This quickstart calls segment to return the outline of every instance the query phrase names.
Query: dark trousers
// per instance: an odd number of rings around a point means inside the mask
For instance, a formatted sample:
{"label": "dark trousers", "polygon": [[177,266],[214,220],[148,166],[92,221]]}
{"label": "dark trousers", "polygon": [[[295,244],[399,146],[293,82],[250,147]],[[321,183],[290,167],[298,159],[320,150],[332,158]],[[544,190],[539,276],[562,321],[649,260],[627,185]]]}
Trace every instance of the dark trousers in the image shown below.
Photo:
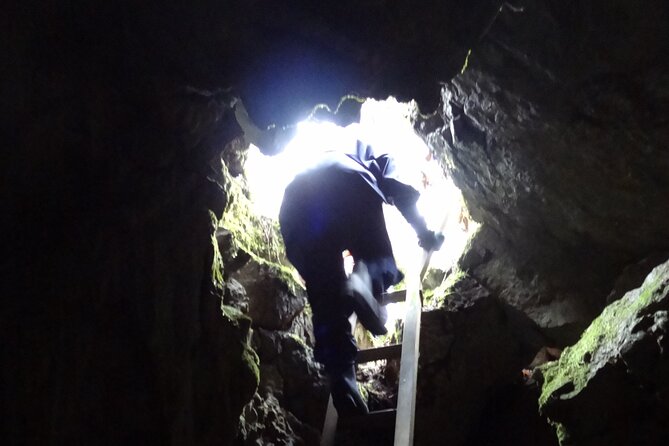
{"label": "dark trousers", "polygon": [[330,372],[353,363],[357,349],[348,319],[352,312],[351,300],[344,295],[343,288],[346,278],[343,263],[342,252],[348,248],[356,262],[362,260],[367,264],[376,295],[401,279],[401,273],[397,270],[384,220],[381,197],[357,174],[330,167],[299,174],[286,190],[280,213],[280,224],[288,258],[306,282],[308,298],[313,312],[314,335],[316,339],[315,356]]}

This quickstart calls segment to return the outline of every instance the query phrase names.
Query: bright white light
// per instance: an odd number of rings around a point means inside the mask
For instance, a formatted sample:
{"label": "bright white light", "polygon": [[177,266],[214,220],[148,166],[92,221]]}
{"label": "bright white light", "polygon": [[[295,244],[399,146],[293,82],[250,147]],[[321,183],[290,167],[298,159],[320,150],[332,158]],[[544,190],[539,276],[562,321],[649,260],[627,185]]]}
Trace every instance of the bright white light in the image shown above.
{"label": "bright white light", "polygon": [[[411,110],[410,105],[391,99],[384,101],[367,100],[362,106],[360,123],[343,129],[331,123],[302,122],[298,125],[296,137],[289,143],[281,154],[270,157],[262,155],[254,145],[250,147],[245,165],[246,175],[255,212],[277,219],[285,188],[296,175],[315,163],[323,151],[352,147],[358,138],[372,145],[377,154],[388,153],[395,158],[400,180],[411,185],[422,193],[417,206],[431,230],[442,230],[447,238],[441,251],[433,253],[431,267],[449,270],[461,253],[469,235],[476,224],[472,221],[466,231],[461,227],[460,218],[464,205],[461,194],[451,180],[444,177],[443,170],[435,160],[429,160],[429,150],[425,143],[416,135],[409,119]],[[417,235],[394,207],[384,206],[387,228],[400,269],[407,270],[407,262],[416,259]],[[395,319],[402,318],[404,311],[401,304],[388,305],[389,315],[388,328],[391,329]]]}
{"label": "bright white light", "polygon": [[264,156],[254,144],[250,146],[245,164],[245,172],[255,213],[278,219],[279,210],[285,189],[297,174],[317,163],[320,154],[325,151],[334,150],[355,143],[354,134],[350,131],[344,131],[333,123],[327,122],[302,122],[297,125],[296,135],[280,154],[273,156]]}

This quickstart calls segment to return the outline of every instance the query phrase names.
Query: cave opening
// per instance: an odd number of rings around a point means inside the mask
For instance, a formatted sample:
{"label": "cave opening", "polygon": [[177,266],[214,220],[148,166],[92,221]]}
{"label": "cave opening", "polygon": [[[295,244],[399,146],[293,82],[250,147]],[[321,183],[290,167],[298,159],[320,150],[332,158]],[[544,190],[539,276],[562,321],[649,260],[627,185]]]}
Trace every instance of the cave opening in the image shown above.
{"label": "cave opening", "polygon": [[[403,103],[390,96],[387,100],[366,100],[361,107],[360,121],[355,130],[381,150],[390,154],[396,159],[401,180],[411,185],[421,193],[417,206],[430,228],[442,228],[446,240],[442,249],[433,253],[425,286],[430,297],[425,303],[427,308],[438,306],[443,299],[452,277],[457,276],[457,260],[464,250],[467,240],[478,229],[478,223],[471,219],[459,189],[433,155],[424,140],[415,132],[412,119],[418,112],[415,102]],[[244,173],[251,211],[261,217],[276,223],[285,188],[298,173],[307,168],[319,153],[346,144],[345,137],[335,123],[327,120],[308,119],[297,124],[295,135],[285,146],[281,152],[275,155],[264,155],[256,145],[250,144],[244,163]],[[395,207],[384,203],[384,214],[387,228],[398,264],[402,270],[406,270],[410,263],[417,259],[419,249],[414,231]],[[387,327],[391,332],[404,314],[404,303],[388,304],[389,315]],[[353,267],[343,252],[348,271]]]}
{"label": "cave opening", "polygon": [[[395,159],[400,180],[413,186],[421,194],[417,206],[430,229],[443,231],[445,238],[443,248],[433,254],[423,285],[425,311],[440,308],[453,291],[453,285],[465,274],[456,266],[468,242],[480,226],[470,218],[461,193],[447,172],[454,167],[440,164],[444,157],[432,151],[417,132],[418,110],[415,103],[405,103],[390,97],[386,100],[367,100],[361,105],[359,122],[352,125],[351,132],[345,132],[325,115],[299,122],[291,133],[293,137],[279,150],[267,156],[253,141],[268,142],[247,121],[242,127],[256,133],[251,138],[245,133],[244,148],[240,147],[241,169],[230,173],[228,188],[231,199],[221,223],[223,230],[232,233],[231,243],[252,258],[242,267],[234,260],[224,261],[228,286],[224,303],[238,308],[252,318],[252,345],[259,355],[259,380],[258,397],[245,407],[243,419],[252,418],[275,404],[290,411],[313,426],[321,426],[329,393],[321,395],[320,376],[309,349],[315,345],[311,327],[311,312],[297,271],[287,261],[279,229],[278,216],[286,187],[298,173],[307,168],[326,150],[340,150],[352,142],[349,137],[359,137],[374,147],[377,154],[388,153]],[[384,359],[357,366],[358,385],[371,411],[396,408],[400,361]],[[384,205],[385,223],[399,268],[405,272],[413,270],[422,252],[416,234],[395,206]],[[400,342],[406,308],[405,302],[387,304],[387,335],[372,336],[359,323],[354,325],[354,338],[359,349],[387,346]],[[288,370],[283,351],[291,352],[296,349],[303,352],[289,360],[300,362],[300,370],[311,370],[306,377]],[[292,382],[301,382],[315,391],[307,396],[293,387]],[[343,261],[352,270],[351,257],[344,256]],[[237,288],[244,289],[247,297],[239,298]],[[254,430],[253,423],[245,422],[244,429]],[[394,289],[402,289],[405,285],[401,282]],[[282,377],[277,385],[277,375]]]}

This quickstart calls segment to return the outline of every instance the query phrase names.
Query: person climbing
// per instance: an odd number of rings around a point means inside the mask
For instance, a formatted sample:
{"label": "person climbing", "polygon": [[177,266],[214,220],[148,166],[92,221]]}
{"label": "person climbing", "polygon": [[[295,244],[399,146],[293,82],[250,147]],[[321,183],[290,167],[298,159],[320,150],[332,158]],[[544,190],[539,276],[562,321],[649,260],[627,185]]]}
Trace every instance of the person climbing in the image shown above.
{"label": "person climbing", "polygon": [[[374,335],[385,334],[386,311],[380,303],[383,292],[403,279],[403,275],[397,268],[385,223],[382,206],[384,202],[395,206],[416,232],[419,245],[428,251],[439,249],[444,241],[443,235],[430,230],[416,208],[419,192],[411,186],[398,180],[393,158],[386,153],[376,154],[372,146],[358,139],[351,139],[350,146],[324,152],[317,164],[296,176],[286,189],[280,211],[279,220],[288,259],[296,268],[306,283],[308,299],[312,309],[315,340],[315,358],[324,365],[330,383],[334,406],[340,415],[368,413],[367,407],[357,387],[354,364],[357,348],[351,332],[349,318],[354,311],[363,326]],[[336,124],[343,128],[359,120],[361,101],[349,98],[341,103],[334,115]],[[342,257],[344,250],[350,251],[355,263],[352,274],[347,278]]]}

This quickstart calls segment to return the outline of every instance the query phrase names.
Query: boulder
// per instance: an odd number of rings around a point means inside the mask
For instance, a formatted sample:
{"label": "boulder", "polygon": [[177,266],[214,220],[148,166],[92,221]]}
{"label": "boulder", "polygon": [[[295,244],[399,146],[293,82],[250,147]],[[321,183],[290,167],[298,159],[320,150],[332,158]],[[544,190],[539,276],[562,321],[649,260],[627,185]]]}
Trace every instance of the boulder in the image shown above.
{"label": "boulder", "polygon": [[319,432],[305,425],[284,409],[274,395],[268,393],[263,396],[256,394],[250,403],[246,406],[240,419],[239,435],[236,441],[237,445],[251,446],[278,445],[292,445],[297,446],[318,444]]}
{"label": "boulder", "polygon": [[541,410],[556,427],[562,445],[626,445],[630,444],[649,445],[666,444],[669,440],[669,428],[666,422],[669,415],[669,266],[669,260],[653,269],[639,288],[632,290],[606,308],[585,331],[578,342],[565,350],[558,361],[549,363],[540,369],[544,380],[540,404]]}
{"label": "boulder", "polygon": [[281,409],[312,430],[320,431],[324,419],[329,393],[329,389],[320,364],[316,363],[313,357],[313,350],[298,336],[289,332],[275,331],[259,328],[254,331],[252,344],[260,359],[260,377],[259,392],[261,400],[269,394],[273,395]]}
{"label": "boulder", "polygon": [[453,445],[480,444],[486,438],[496,444],[551,444],[556,441],[546,421],[539,417],[536,402],[537,391],[523,385],[521,371],[530,361],[546,340],[532,321],[520,312],[505,304],[484,287],[471,278],[465,278],[456,284],[444,308],[423,313],[421,334],[415,430],[416,445],[445,444]]}
{"label": "boulder", "polygon": [[252,318],[254,327],[260,327],[275,330],[286,330],[290,328],[296,316],[303,311],[306,304],[305,292],[298,287],[291,287],[276,267],[250,260],[241,268],[229,276],[243,286],[248,297],[248,315]]}

